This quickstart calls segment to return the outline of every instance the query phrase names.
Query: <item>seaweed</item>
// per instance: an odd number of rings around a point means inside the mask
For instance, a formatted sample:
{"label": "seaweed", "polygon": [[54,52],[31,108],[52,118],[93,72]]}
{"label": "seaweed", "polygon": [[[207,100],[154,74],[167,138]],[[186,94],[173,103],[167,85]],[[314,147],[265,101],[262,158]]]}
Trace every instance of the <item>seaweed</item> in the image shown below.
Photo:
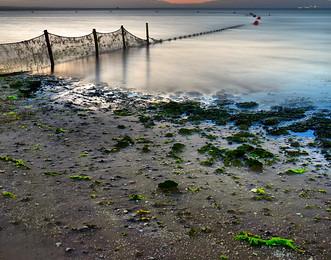
{"label": "seaweed", "polygon": [[148,144],[153,143],[153,142],[144,137],[139,137],[135,139],[137,143],[146,144]]}
{"label": "seaweed", "polygon": [[257,138],[254,134],[247,132],[242,131],[226,138],[229,142],[242,143],[251,142],[255,140],[255,142]]}
{"label": "seaweed", "polygon": [[72,175],[74,176],[70,176],[70,179],[77,181],[89,181],[93,179],[89,176],[85,175]]}
{"label": "seaweed", "polygon": [[18,99],[19,98],[15,95],[10,95],[9,97],[8,95],[6,99],[10,101],[14,101]]}
{"label": "seaweed", "polygon": [[133,139],[130,136],[126,135],[125,136],[118,138],[115,139],[117,142],[114,147],[109,151],[111,152],[117,152],[134,144],[135,143]]}
{"label": "seaweed", "polygon": [[289,169],[283,173],[279,173],[281,174],[292,175],[299,175],[303,174],[307,172],[307,170],[303,168],[294,168],[296,169],[292,168],[294,169]]}
{"label": "seaweed", "polygon": [[249,242],[248,243],[252,246],[281,246],[286,247],[298,252],[302,253],[305,251],[301,249],[296,245],[293,240],[280,237],[272,237],[269,239],[263,239],[261,236],[255,235],[249,232],[242,231],[237,235],[235,237],[236,240]]}
{"label": "seaweed", "polygon": [[181,143],[175,143],[171,148],[170,153],[169,151],[168,156],[173,158],[176,159],[177,163],[181,163],[183,160],[179,157],[179,153],[182,153],[184,151],[185,145]]}
{"label": "seaweed", "polygon": [[225,166],[241,166],[245,165],[249,167],[251,169],[257,171],[262,171],[263,169],[263,164],[260,160],[265,161],[274,159],[274,155],[270,152],[262,148],[254,147],[250,145],[246,144],[244,144],[240,146],[233,150],[226,150],[224,153],[224,162]]}
{"label": "seaweed", "polygon": [[50,172],[44,172],[44,175],[53,177],[58,176],[63,174],[63,173],[48,171]]}
{"label": "seaweed", "polygon": [[239,102],[241,103],[237,103],[236,105],[238,108],[249,109],[258,107],[258,103],[254,102]]}
{"label": "seaweed", "polygon": [[209,143],[204,146],[198,149],[198,152],[202,154],[207,154],[213,158],[215,159],[220,158],[222,158],[224,151],[225,150],[222,150],[210,143]]}
{"label": "seaweed", "polygon": [[254,193],[255,193],[259,195],[263,195],[267,194],[264,188],[262,187],[258,188],[255,188],[250,191]]}
{"label": "seaweed", "polygon": [[142,152],[147,153],[149,153],[151,151],[148,144],[145,144],[142,149]]}
{"label": "seaweed", "polygon": [[141,115],[139,116],[139,120],[146,128],[150,128],[155,125],[155,124],[151,116],[145,115]]}
{"label": "seaweed", "polygon": [[16,195],[14,193],[6,191],[3,191],[2,193],[3,197],[7,198],[16,199]]}
{"label": "seaweed", "polygon": [[55,131],[56,134],[61,134],[67,132],[65,129],[61,128],[56,128]]}
{"label": "seaweed", "polygon": [[145,196],[144,195],[136,194],[131,194],[130,196],[129,194],[129,199],[132,200],[137,201],[146,199],[145,198]]}
{"label": "seaweed", "polygon": [[86,157],[90,154],[86,151],[84,151],[80,153],[79,157],[82,158]]}
{"label": "seaweed", "polygon": [[209,158],[200,162],[200,165],[209,167],[213,165],[215,163],[215,159],[211,157],[212,158]]}
{"label": "seaweed", "polygon": [[177,191],[178,189],[178,183],[174,181],[171,180],[167,180],[163,182],[158,184],[158,188],[165,192],[173,191]]}
{"label": "seaweed", "polygon": [[128,116],[130,116],[134,114],[127,109],[118,109],[113,111],[114,115],[123,117]]}
{"label": "seaweed", "polygon": [[188,188],[187,186],[187,191],[195,193],[200,191],[202,189],[199,187],[193,186],[189,186]]}
{"label": "seaweed", "polygon": [[174,134],[172,133],[166,133],[165,136],[166,138],[170,138],[174,137]]}
{"label": "seaweed", "polygon": [[305,112],[306,112],[308,108],[294,108],[282,107],[278,106],[280,107],[273,107],[272,110],[268,111],[248,112],[243,112],[232,115],[230,120],[234,122],[236,126],[237,126],[241,129],[246,129],[246,130],[255,123],[262,123],[262,124],[272,117],[273,120],[276,116],[279,122],[286,121],[290,121],[296,119],[300,119],[304,117],[305,117]]}
{"label": "seaweed", "polygon": [[157,116],[155,118],[160,120],[165,119],[171,119],[169,120],[179,119],[183,116],[186,116],[188,121],[195,123],[199,123],[203,121],[209,120],[214,122],[214,123],[222,125],[226,124],[230,116],[228,112],[222,108],[216,107],[207,107],[209,108],[204,107],[198,102],[194,101],[190,101],[180,102],[171,101],[169,102],[163,102],[153,105],[155,106],[150,107],[158,112]]}
{"label": "seaweed", "polygon": [[224,174],[225,173],[225,169],[223,168],[217,168],[215,171],[216,174]]}
{"label": "seaweed", "polygon": [[207,138],[207,139],[212,141],[217,139],[218,137],[218,136],[211,134],[207,134],[204,132],[201,133],[201,137],[203,137]]}
{"label": "seaweed", "polygon": [[9,156],[0,156],[0,160],[8,162],[13,162],[17,168],[21,168],[30,169],[29,165],[28,167],[25,161],[21,159],[15,159]]}
{"label": "seaweed", "polygon": [[181,130],[180,128],[178,132],[180,135],[189,136],[187,135],[192,135],[199,132],[201,130],[197,128],[187,129],[189,128],[181,128]]}

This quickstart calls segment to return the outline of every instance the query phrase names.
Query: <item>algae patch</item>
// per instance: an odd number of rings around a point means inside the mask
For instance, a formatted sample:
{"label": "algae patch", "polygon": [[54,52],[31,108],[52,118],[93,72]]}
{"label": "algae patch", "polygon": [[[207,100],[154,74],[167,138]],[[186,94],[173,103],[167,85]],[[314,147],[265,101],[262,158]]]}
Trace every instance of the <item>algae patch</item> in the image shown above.
{"label": "algae patch", "polygon": [[255,235],[251,233],[242,231],[244,232],[240,232],[235,238],[236,240],[249,242],[248,243],[252,246],[281,246],[289,248],[295,250],[295,251],[303,253],[304,251],[297,246],[294,242],[293,240],[288,239],[280,237],[273,237],[269,239],[264,239],[260,237],[262,236]]}

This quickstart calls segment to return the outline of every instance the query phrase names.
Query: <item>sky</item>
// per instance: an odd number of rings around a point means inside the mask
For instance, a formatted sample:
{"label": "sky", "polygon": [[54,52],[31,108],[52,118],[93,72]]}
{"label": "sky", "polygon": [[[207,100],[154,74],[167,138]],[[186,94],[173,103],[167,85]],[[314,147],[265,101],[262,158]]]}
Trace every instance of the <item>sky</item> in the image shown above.
{"label": "sky", "polygon": [[0,6],[13,7],[59,7],[86,8],[113,8],[117,7],[128,8],[162,7],[186,6],[191,7],[232,8],[243,8],[248,7],[252,8],[257,7],[293,8],[300,6],[307,6],[314,5],[331,8],[331,0],[92,0],[94,1],[88,0],[0,0]]}

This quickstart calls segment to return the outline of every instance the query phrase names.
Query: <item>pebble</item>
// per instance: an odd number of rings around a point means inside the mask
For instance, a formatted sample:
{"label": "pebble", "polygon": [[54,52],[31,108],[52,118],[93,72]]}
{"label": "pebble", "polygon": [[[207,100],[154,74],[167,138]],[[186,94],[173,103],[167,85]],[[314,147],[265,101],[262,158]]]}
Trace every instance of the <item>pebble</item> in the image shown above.
{"label": "pebble", "polygon": [[69,248],[69,247],[65,249],[65,252],[69,253],[67,252],[72,252],[73,250],[73,248]]}

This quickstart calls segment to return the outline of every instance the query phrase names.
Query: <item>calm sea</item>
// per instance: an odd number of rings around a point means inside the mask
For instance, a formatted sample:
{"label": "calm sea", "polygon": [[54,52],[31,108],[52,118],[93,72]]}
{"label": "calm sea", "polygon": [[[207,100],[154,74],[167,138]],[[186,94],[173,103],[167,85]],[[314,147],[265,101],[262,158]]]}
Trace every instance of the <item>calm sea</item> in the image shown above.
{"label": "calm sea", "polygon": [[254,19],[247,15],[251,10],[239,10],[235,13],[231,11],[209,10],[198,11],[192,10],[165,10],[161,11],[145,10],[130,11],[70,11],[0,12],[0,43],[24,40],[40,35],[44,29],[59,35],[70,36],[78,36],[88,34],[94,28],[101,32],[109,32],[118,29],[122,24],[131,32],[143,38],[145,37],[145,22],[149,22],[151,37],[159,39],[224,27],[243,23],[247,25],[242,28],[204,36],[154,45],[149,48],[137,48],[124,52],[120,51],[103,55],[97,65],[93,57],[58,65],[55,69],[55,75],[77,77],[88,82],[106,82],[112,87],[127,88],[150,93],[201,95],[212,95],[216,93],[228,94],[248,100],[255,99],[270,105],[285,102],[313,103],[330,108],[331,104],[331,10],[258,10],[254,12],[263,17],[260,26],[252,26]]}

